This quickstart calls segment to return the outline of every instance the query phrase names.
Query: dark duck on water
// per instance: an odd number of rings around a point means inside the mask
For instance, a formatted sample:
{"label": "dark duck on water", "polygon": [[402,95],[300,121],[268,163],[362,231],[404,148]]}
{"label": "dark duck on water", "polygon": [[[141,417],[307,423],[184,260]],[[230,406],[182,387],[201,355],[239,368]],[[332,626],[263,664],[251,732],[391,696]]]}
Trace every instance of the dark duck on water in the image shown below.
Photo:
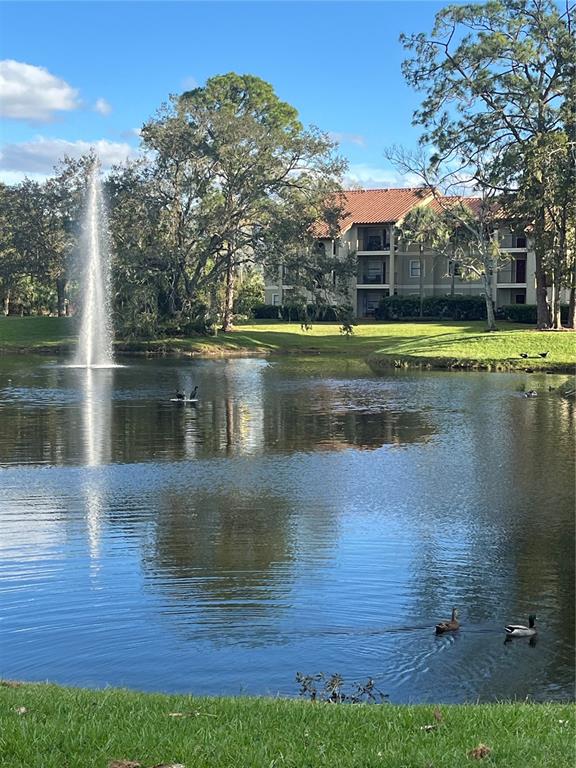
{"label": "dark duck on water", "polygon": [[451,619],[443,622],[438,623],[435,628],[436,634],[442,634],[444,633],[458,630],[460,626],[458,619],[457,620],[458,613],[457,609],[453,606]]}

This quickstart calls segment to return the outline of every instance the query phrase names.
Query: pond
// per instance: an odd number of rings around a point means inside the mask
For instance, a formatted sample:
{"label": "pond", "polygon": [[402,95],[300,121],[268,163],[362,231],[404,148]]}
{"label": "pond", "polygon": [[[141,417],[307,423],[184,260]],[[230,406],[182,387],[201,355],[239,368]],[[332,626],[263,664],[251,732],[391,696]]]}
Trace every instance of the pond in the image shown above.
{"label": "pond", "polygon": [[[0,357],[0,675],[6,678],[216,695],[297,695],[296,673],[340,673],[348,682],[365,682],[370,676],[392,702],[454,702],[505,699],[560,700],[574,695],[574,407],[548,390],[565,378],[540,374],[425,373],[398,371],[379,377],[358,361],[309,359],[126,360],[116,369],[84,371],[32,356]],[[505,644],[504,624],[525,623],[532,612],[537,614],[537,642],[520,639]],[[436,637],[434,624],[449,617],[453,605],[460,610],[461,630]],[[198,404],[170,403],[177,387],[187,391],[199,385]],[[528,400],[521,393],[532,387],[541,396]]]}

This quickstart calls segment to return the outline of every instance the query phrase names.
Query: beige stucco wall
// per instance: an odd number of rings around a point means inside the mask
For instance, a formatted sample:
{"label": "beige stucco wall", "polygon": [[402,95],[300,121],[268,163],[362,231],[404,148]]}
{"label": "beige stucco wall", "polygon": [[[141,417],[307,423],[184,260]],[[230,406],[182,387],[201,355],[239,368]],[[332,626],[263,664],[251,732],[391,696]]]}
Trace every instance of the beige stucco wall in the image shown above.
{"label": "beige stucco wall", "polygon": [[[391,286],[392,290],[400,296],[419,294],[419,277],[410,277],[410,260],[418,261],[419,255],[418,250],[398,242],[396,233],[392,230],[390,240],[398,245],[394,252],[377,255],[372,253],[358,256],[360,272],[361,262],[370,258],[383,260],[386,264],[385,284]],[[423,255],[424,265],[424,296],[440,296],[450,294],[452,280],[448,273],[448,257],[435,255],[425,250]],[[526,256],[526,303],[532,304],[536,303],[535,286],[535,263],[534,252],[529,239],[523,252]],[[343,233],[337,243],[337,255],[343,258],[358,249],[359,225],[355,225]],[[459,295],[479,295],[482,290],[482,282],[478,279],[461,279],[457,275],[454,279],[454,294]],[[514,294],[521,292],[523,287],[499,287],[495,286],[494,297],[498,306],[514,302]],[[274,295],[278,295],[278,302],[282,302],[284,292],[288,286],[280,286],[278,279],[275,283],[268,282],[265,289],[265,302],[272,305]],[[353,277],[350,282],[349,297],[355,314],[358,314],[358,305],[359,291],[368,289],[357,287],[357,280]],[[514,234],[505,229],[500,239],[503,249],[509,249],[514,243]],[[510,265],[504,265],[499,274],[498,279],[499,284],[512,281]],[[332,239],[323,239],[328,252],[332,252]],[[512,257],[523,249],[507,250]],[[371,290],[383,290],[375,285]]]}

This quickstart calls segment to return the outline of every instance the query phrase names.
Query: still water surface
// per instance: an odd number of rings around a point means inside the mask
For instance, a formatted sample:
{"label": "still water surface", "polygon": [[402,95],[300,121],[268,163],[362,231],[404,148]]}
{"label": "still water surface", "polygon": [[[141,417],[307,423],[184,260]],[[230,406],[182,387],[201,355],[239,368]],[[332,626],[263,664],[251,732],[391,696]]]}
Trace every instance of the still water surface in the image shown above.
{"label": "still water surface", "polygon": [[[204,361],[127,361],[121,369],[85,371],[30,357],[3,357],[0,366],[0,676],[90,686],[110,685],[201,694],[296,694],[295,673],[339,672],[347,681],[365,681],[370,675],[393,702],[494,700],[504,698],[567,699],[574,693],[574,410],[547,389],[564,379],[546,375],[414,373],[396,372],[378,378],[363,364],[351,361],[233,359]],[[538,614],[538,642],[520,640],[504,644],[504,624],[525,621],[530,612]],[[463,628],[456,635],[435,637],[434,624],[448,617],[453,604],[459,608]],[[199,384],[198,405],[169,403],[177,387],[187,390]],[[520,395],[529,387],[542,392],[534,401]]]}

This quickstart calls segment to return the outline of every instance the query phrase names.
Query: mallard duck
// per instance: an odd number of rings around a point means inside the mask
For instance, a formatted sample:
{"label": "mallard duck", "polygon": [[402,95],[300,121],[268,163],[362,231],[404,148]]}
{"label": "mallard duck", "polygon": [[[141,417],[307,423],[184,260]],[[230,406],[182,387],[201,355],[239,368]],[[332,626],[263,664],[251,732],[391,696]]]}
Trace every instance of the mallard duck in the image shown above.
{"label": "mallard duck", "polygon": [[538,396],[538,393],[534,390],[529,390],[523,394],[527,398],[534,398]]}
{"label": "mallard duck", "polygon": [[531,637],[537,634],[537,630],[534,625],[537,617],[532,613],[529,617],[529,626],[521,625],[515,625],[511,624],[506,626],[505,630],[507,637]]}
{"label": "mallard duck", "polygon": [[438,623],[435,628],[436,634],[439,634],[452,631],[458,630],[460,625],[457,618],[458,612],[456,608],[452,608],[452,616],[450,620],[443,622]]}

